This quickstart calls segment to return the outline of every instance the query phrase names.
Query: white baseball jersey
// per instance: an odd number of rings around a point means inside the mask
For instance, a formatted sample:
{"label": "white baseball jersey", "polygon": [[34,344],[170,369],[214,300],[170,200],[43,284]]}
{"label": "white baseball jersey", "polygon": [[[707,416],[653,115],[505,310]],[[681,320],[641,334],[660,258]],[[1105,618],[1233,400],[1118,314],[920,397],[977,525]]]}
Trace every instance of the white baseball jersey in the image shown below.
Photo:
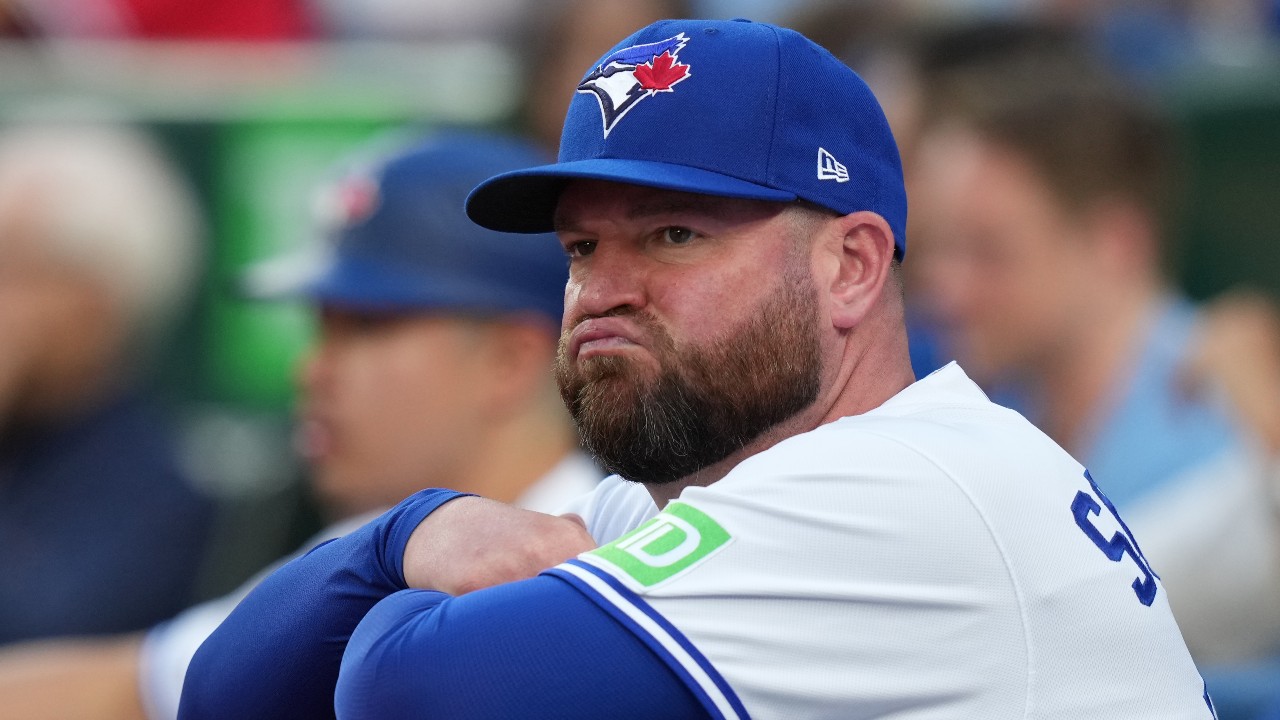
{"label": "white baseball jersey", "polygon": [[[710,487],[694,487],[628,534],[553,570],[610,612],[627,616],[634,632],[679,665],[726,718],[1015,718],[1115,720],[1212,718],[1212,710],[1157,579],[1131,534],[1076,461],[1017,413],[991,403],[954,363],[909,387],[874,411],[829,423],[753,456]],[[598,539],[606,540],[656,512],[644,489],[612,478],[578,508]]]}

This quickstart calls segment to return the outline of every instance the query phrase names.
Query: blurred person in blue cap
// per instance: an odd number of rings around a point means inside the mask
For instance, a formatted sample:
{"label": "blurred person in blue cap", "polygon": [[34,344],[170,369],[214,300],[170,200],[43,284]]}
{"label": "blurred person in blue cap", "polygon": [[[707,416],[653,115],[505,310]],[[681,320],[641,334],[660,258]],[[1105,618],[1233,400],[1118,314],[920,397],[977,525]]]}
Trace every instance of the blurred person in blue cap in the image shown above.
{"label": "blurred person in blue cap", "polygon": [[559,404],[550,371],[567,272],[565,259],[553,237],[544,236],[512,253],[508,236],[474,227],[460,211],[471,181],[498,167],[513,167],[538,155],[521,141],[443,133],[368,174],[356,172],[335,187],[331,201],[339,210],[341,226],[325,269],[302,288],[319,309],[320,337],[302,367],[299,447],[313,470],[313,484],[330,505],[351,514],[393,504],[432,481],[507,502],[527,505],[531,481],[552,470],[576,444],[576,437]]}
{"label": "blurred person in blue cap", "polygon": [[877,100],[856,73],[797,32],[747,21],[656,22],[620,42],[583,74],[566,116],[558,163],[500,174],[481,183],[467,199],[468,216],[486,228],[531,233],[555,230],[571,260],[555,375],[585,446],[612,474],[571,518],[541,515],[447,490],[423,490],[364,527],[285,566],[254,590],[196,652],[179,711],[183,720],[223,717],[674,718],[1212,718],[1213,709],[1156,578],[1133,537],[1082,466],[1020,415],[990,402],[954,363],[917,382],[910,367],[900,266],[906,254],[906,197],[896,144]]}
{"label": "blurred person in blue cap", "polygon": [[[445,486],[548,512],[595,488],[601,473],[582,452],[553,382],[552,369],[567,265],[557,242],[548,235],[512,247],[510,237],[470,224],[462,210],[466,193],[484,177],[543,159],[531,146],[512,138],[448,131],[382,158],[326,189],[322,202],[333,225],[326,253],[318,264],[310,254],[274,259],[251,268],[244,276],[246,293],[266,299],[302,295],[317,308],[320,333],[299,371],[300,402],[298,441],[316,491],[338,521],[307,545],[344,534],[423,486]],[[228,596],[194,607],[144,634],[18,646],[0,654],[0,718],[160,719],[175,717],[185,668],[200,643],[261,577]]]}

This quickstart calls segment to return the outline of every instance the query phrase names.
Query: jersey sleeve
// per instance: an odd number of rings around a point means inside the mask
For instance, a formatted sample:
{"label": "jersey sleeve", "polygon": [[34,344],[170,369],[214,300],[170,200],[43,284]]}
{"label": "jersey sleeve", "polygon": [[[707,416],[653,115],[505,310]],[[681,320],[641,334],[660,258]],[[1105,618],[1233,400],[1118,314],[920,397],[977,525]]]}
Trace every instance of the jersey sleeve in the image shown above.
{"label": "jersey sleeve", "polygon": [[381,601],[359,624],[344,655],[335,700],[340,720],[371,720],[394,717],[435,717],[463,720],[504,717],[572,719],[713,718],[724,717],[708,704],[683,672],[656,651],[644,637],[551,570],[537,577],[454,597],[432,591],[406,590]]}
{"label": "jersey sleeve", "polygon": [[174,720],[177,716],[184,677],[193,657],[200,646],[260,582],[285,563],[324,542],[353,532],[379,516],[382,512],[372,512],[334,523],[307,540],[297,551],[262,570],[230,593],[189,608],[175,617],[150,629],[146,634],[139,655],[139,690],[147,720]]}
{"label": "jersey sleeve", "polygon": [[258,584],[198,649],[185,676],[178,716],[182,720],[265,717],[280,719],[333,717],[333,694],[342,655],[353,629],[378,601],[406,587],[403,575],[403,550],[411,533],[434,509],[464,494],[446,490],[427,490],[417,493],[363,528],[321,545],[281,567]]}
{"label": "jersey sleeve", "polygon": [[190,608],[176,617],[149,630],[140,649],[139,662],[139,690],[147,720],[173,720],[177,715],[184,678],[192,658],[202,643],[227,617],[247,592],[239,592]]}

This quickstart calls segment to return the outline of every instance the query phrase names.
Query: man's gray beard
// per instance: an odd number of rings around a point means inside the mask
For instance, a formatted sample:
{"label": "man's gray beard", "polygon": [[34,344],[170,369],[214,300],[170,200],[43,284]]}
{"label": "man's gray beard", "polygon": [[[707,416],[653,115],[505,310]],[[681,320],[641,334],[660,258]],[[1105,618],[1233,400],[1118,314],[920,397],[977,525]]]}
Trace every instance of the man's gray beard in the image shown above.
{"label": "man's gray beard", "polygon": [[575,421],[585,449],[608,471],[637,482],[656,484],[675,482],[732,455],[772,427],[810,406],[818,395],[822,365],[817,334],[818,308],[815,288],[807,272],[785,272],[778,290],[763,302],[755,315],[729,336],[702,347],[676,348],[668,333],[650,316],[642,312],[615,312],[643,326],[654,341],[650,350],[661,366],[657,378],[650,378],[630,359],[613,355],[575,363],[566,358],[567,331],[562,338],[556,364],[556,375],[562,397]]}

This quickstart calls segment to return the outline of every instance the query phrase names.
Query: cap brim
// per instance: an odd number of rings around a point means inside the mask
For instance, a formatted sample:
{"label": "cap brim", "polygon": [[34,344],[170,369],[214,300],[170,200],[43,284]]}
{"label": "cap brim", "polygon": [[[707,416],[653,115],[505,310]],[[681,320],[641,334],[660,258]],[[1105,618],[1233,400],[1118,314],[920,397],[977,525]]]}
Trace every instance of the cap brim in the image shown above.
{"label": "cap brim", "polygon": [[331,262],[328,253],[317,245],[306,246],[303,250],[257,261],[234,277],[234,290],[236,295],[245,299],[266,301],[298,299],[305,297],[309,286],[324,272]]}
{"label": "cap brim", "polygon": [[411,271],[378,262],[347,257],[305,286],[304,295],[313,302],[375,312],[412,312],[439,311],[472,314],[505,314],[530,312],[545,315],[556,324],[560,322],[561,308],[539,295],[532,295],[503,283],[484,281],[431,272]]}
{"label": "cap brim", "polygon": [[714,172],[681,165],[639,160],[599,158],[547,165],[505,173],[486,180],[472,191],[466,201],[466,213],[477,225],[498,231],[520,233],[543,233],[553,231],[554,214],[561,192],[570,180],[585,179],[608,181],[707,195],[784,202],[795,201],[795,194],[759,185]]}
{"label": "cap brim", "polygon": [[384,313],[403,312],[444,311],[477,314],[502,314],[528,311],[548,315],[555,323],[559,322],[560,308],[550,306],[543,297],[533,296],[502,284],[477,282],[463,278],[411,272],[370,260],[347,257],[338,262],[332,258],[322,262],[312,253],[283,256],[255,264],[238,278],[239,295],[248,299],[266,301],[301,300],[317,304],[338,306],[352,310]]}

